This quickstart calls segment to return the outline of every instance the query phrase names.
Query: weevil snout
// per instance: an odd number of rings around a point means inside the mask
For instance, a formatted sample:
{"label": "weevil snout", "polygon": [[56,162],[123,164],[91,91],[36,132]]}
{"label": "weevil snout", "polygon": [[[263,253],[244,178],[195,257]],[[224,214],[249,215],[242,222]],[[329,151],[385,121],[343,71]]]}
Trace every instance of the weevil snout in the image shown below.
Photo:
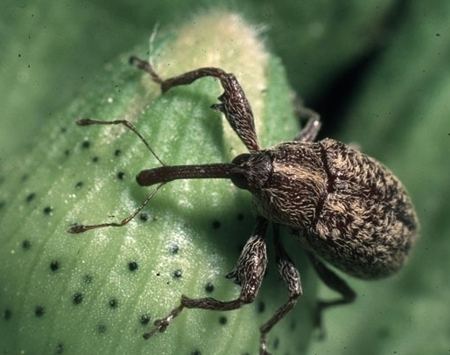
{"label": "weevil snout", "polygon": [[233,159],[232,163],[234,166],[231,172],[231,181],[239,188],[249,190],[258,190],[265,186],[273,171],[272,160],[269,155],[263,152],[259,152],[257,153],[249,154],[247,153],[239,155]]}

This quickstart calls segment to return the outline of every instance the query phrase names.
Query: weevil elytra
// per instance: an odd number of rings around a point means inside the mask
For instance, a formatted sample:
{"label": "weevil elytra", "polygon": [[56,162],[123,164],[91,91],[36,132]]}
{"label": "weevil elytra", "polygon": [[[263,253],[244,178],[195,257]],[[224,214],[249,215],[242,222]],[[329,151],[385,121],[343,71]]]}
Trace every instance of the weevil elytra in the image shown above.
{"label": "weevil elytra", "polygon": [[164,80],[157,74],[149,62],[133,56],[129,62],[151,75],[151,79],[160,86],[163,93],[179,85],[187,85],[200,78],[208,76],[218,78],[225,92],[217,99],[221,102],[210,107],[223,113],[233,129],[248,149],[249,153],[239,155],[229,163],[197,165],[167,166],[162,163],[146,141],[130,122],[123,120],[103,121],[86,118],[76,121],[80,126],[120,124],[133,131],[144,143],[163,166],[141,171],[136,178],[138,184],[142,186],[158,185],[156,189],[149,195],[138,209],[118,223],[106,223],[91,225],[74,225],[68,231],[72,233],[80,233],[95,228],[125,225],[143,209],[162,185],[177,179],[219,178],[228,179],[239,188],[248,190],[253,196],[258,215],[255,230],[245,245],[233,271],[226,275],[242,287],[239,297],[230,301],[222,301],[212,298],[190,298],[183,295],[179,305],[165,317],[156,321],[153,328],[143,335],[147,339],[159,332],[163,332],[185,307],[224,311],[237,309],[254,301],[260,288],[267,265],[266,241],[265,237],[270,221],[274,227],[274,244],[279,273],[288,287],[289,298],[260,329],[260,354],[268,354],[266,342],[267,334],[295,305],[302,292],[300,274],[284,249],[278,233],[278,225],[284,225],[295,231],[301,245],[306,251],[316,271],[325,284],[342,296],[337,300],[317,302],[316,323],[320,325],[322,311],[329,307],[352,302],[356,295],[346,282],[324,264],[326,262],[353,276],[365,279],[373,279],[387,276],[398,270],[404,263],[416,235],[418,222],[412,203],[400,181],[382,164],[347,145],[331,139],[315,142],[321,123],[318,115],[309,109],[303,108],[302,113],[310,117],[306,125],[293,141],[283,143],[267,149],[261,149],[256,135],[252,110],[243,90],[234,75],[217,68],[201,68]]}

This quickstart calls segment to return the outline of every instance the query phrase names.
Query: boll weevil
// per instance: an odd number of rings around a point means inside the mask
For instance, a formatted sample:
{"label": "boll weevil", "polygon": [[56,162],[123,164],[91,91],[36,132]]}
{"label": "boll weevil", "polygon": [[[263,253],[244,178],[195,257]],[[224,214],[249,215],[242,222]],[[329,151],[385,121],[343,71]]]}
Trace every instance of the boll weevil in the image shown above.
{"label": "boll weevil", "polygon": [[81,233],[95,228],[123,226],[133,219],[149,202],[158,190],[166,183],[179,179],[219,178],[228,179],[239,188],[249,191],[253,196],[258,215],[255,229],[246,243],[234,268],[227,276],[241,286],[240,294],[236,299],[224,301],[213,298],[191,298],[183,295],[179,304],[164,317],[155,321],[153,328],[143,335],[145,339],[165,330],[184,308],[197,308],[224,311],[237,309],[255,300],[263,280],[267,265],[266,234],[270,222],[274,227],[274,245],[278,270],[288,289],[288,299],[260,328],[260,354],[267,354],[267,334],[295,305],[302,292],[300,274],[282,244],[279,233],[279,225],[287,226],[294,231],[318,275],[326,285],[342,296],[336,300],[319,301],[315,313],[316,326],[321,326],[321,314],[326,308],[352,302],[356,295],[346,282],[326,265],[326,262],[353,276],[365,279],[374,279],[388,276],[401,268],[416,237],[418,222],[412,203],[405,189],[393,173],[376,160],[349,146],[329,138],[315,142],[321,123],[316,113],[302,106],[298,113],[309,118],[307,124],[293,141],[282,143],[267,149],[261,149],[256,135],[252,110],[243,90],[235,76],[218,68],[207,67],[198,69],[164,80],[158,75],[149,62],[132,56],[130,63],[147,72],[155,83],[159,84],[163,93],[179,85],[187,85],[200,78],[210,76],[219,79],[224,91],[212,108],[223,113],[231,126],[250,152],[234,157],[231,163],[171,166],[163,164],[143,137],[128,120],[107,121],[83,118],[76,121],[79,126],[98,125],[122,125],[134,132],[163,166],[139,172],[136,179],[140,186],[157,185],[137,210],[119,222],[89,225],[75,224],[69,228],[69,233]]}

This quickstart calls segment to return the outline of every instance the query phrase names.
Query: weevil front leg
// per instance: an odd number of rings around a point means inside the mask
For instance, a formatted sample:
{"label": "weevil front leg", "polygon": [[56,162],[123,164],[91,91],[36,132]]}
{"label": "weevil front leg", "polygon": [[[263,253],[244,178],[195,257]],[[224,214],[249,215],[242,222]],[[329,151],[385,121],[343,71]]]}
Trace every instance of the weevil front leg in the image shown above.
{"label": "weevil front leg", "polygon": [[201,298],[195,299],[187,297],[183,295],[179,305],[175,308],[165,317],[154,322],[154,328],[142,336],[147,339],[159,332],[164,332],[173,320],[186,308],[209,309],[207,310],[225,311],[234,310],[239,308],[246,304],[252,303],[256,297],[261,285],[265,272],[267,264],[267,259],[266,244],[264,238],[266,233],[268,222],[265,218],[259,217],[254,232],[245,245],[238,260],[235,270],[226,276],[229,278],[235,278],[235,281],[242,286],[239,297],[234,300],[228,301],[222,301],[212,298]]}
{"label": "weevil front leg", "polygon": [[299,133],[294,139],[296,141],[308,142],[312,142],[316,139],[321,127],[321,122],[320,115],[315,111],[304,106],[300,98],[296,96],[294,100],[294,107],[296,116],[301,120],[306,119],[307,120],[306,124]]}
{"label": "weevil front leg", "polygon": [[275,325],[289,313],[295,306],[299,297],[303,294],[301,283],[300,275],[297,269],[285,250],[281,242],[279,234],[279,225],[274,225],[274,240],[278,270],[281,276],[288,288],[289,296],[288,301],[278,308],[274,315],[265,323],[260,328],[261,337],[260,340],[260,354],[268,354],[266,341],[267,335],[273,327]]}
{"label": "weevil front leg", "polygon": [[325,338],[325,332],[322,323],[322,316],[324,310],[330,307],[352,303],[356,298],[356,293],[347,283],[312,254],[308,252],[308,256],[311,261],[313,266],[319,277],[328,287],[341,295],[341,298],[327,301],[319,300],[317,303],[317,307],[315,311],[315,324],[320,332],[320,338]]}
{"label": "weevil front leg", "polygon": [[181,85],[188,85],[200,78],[207,77],[214,77],[219,79],[225,92],[218,98],[221,103],[212,105],[211,108],[215,109],[224,113],[230,125],[250,151],[255,151],[259,150],[255,128],[253,115],[251,107],[241,86],[236,78],[232,73],[228,73],[219,68],[211,67],[200,68],[168,79],[162,79],[155,71],[151,64],[134,56],[130,57],[130,63],[149,74],[154,82],[159,84],[163,93],[174,87]]}

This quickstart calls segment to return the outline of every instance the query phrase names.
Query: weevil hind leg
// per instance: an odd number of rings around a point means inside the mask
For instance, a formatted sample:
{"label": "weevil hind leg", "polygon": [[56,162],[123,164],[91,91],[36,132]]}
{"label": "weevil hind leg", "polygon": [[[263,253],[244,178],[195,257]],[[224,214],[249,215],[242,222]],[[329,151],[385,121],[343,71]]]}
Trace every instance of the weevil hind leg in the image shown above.
{"label": "weevil hind leg", "polygon": [[260,327],[260,354],[268,354],[267,349],[267,335],[273,327],[291,311],[295,306],[299,297],[303,294],[301,283],[300,274],[295,265],[286,252],[281,242],[279,232],[279,225],[274,224],[274,241],[277,265],[279,273],[287,286],[289,294],[288,300],[282,305],[281,305],[270,319]]}
{"label": "weevil hind leg", "polygon": [[239,297],[230,301],[222,301],[212,298],[200,298],[194,299],[183,295],[178,306],[173,309],[166,317],[156,320],[152,329],[143,335],[144,339],[148,339],[156,333],[164,332],[170,324],[185,308],[194,309],[203,309],[219,311],[225,311],[234,310],[239,308],[246,304],[252,303],[256,297],[262,283],[267,264],[267,257],[265,237],[268,223],[266,219],[259,217],[254,232],[245,245],[241,253],[234,271],[228,275],[228,278],[235,278],[238,284],[242,285]]}
{"label": "weevil hind leg", "polygon": [[305,119],[307,120],[305,125],[299,133],[294,139],[296,141],[307,142],[311,142],[315,141],[320,130],[321,126],[321,122],[320,115],[316,112],[304,106],[301,100],[298,96],[295,96],[294,101],[294,109],[296,115],[301,121]]}
{"label": "weevil hind leg", "polygon": [[223,94],[219,98],[220,103],[212,105],[211,108],[223,112],[225,116],[233,129],[246,146],[249,151],[256,151],[260,149],[257,140],[252,109],[240,84],[234,75],[219,68],[211,67],[207,67],[196,69],[168,79],[162,79],[155,71],[150,62],[131,56],[130,63],[149,74],[154,82],[159,84],[163,93],[174,87],[182,85],[188,85],[200,78],[207,77],[214,77],[219,79],[224,90]]}
{"label": "weevil hind leg", "polygon": [[325,336],[325,332],[322,321],[323,311],[328,308],[341,305],[349,304],[355,301],[356,297],[356,293],[346,282],[330,269],[322,262],[312,254],[308,252],[308,256],[314,268],[320,279],[324,282],[326,286],[340,294],[342,297],[334,300],[318,300],[314,315],[315,319],[315,325],[319,331],[319,336],[322,340]]}

